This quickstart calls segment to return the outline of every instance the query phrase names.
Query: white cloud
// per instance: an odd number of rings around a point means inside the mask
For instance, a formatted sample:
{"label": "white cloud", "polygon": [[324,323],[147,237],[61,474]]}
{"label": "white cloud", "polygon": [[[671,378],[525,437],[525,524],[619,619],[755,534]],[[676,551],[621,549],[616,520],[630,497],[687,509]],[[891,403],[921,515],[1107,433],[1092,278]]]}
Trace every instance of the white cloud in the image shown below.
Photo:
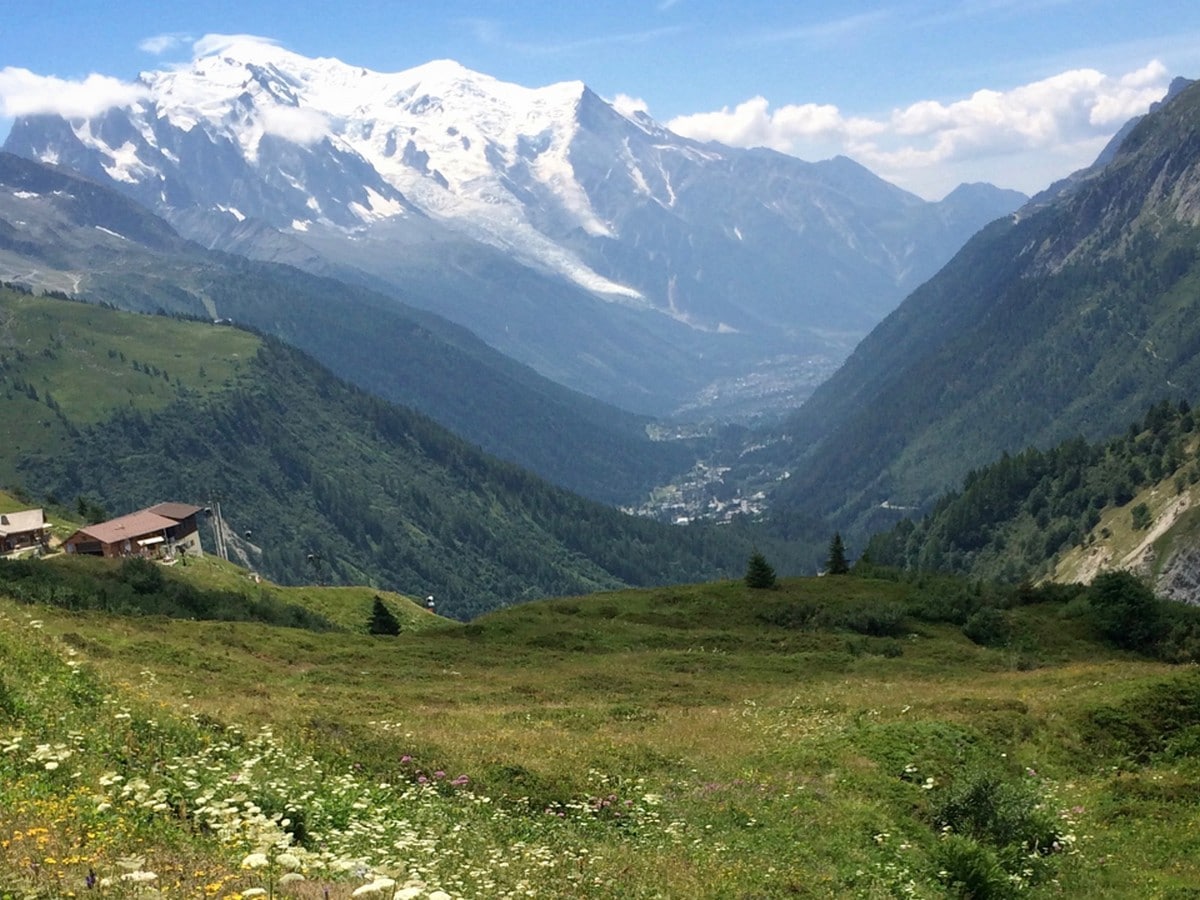
{"label": "white cloud", "polygon": [[[1140,69],[1115,78],[1093,69],[1072,70],[1005,91],[983,89],[957,102],[920,101],[876,119],[848,116],[834,105],[809,103],[772,108],[764,97],[755,97],[733,108],[676,118],[667,124],[675,132],[700,140],[714,140],[735,146],[764,146],[810,159],[842,152],[897,184],[935,197],[945,193],[962,180],[985,180],[1033,193],[1076,168],[1089,164],[1108,138],[1129,118],[1145,112],[1151,103],[1161,98],[1170,79],[1166,68],[1157,59]],[[1048,164],[1059,168],[1047,173]]]}
{"label": "white cloud", "polygon": [[268,48],[276,48],[280,46],[279,41],[271,38],[248,34],[229,34],[211,33],[203,36],[193,44],[193,54],[197,59],[203,57],[217,54],[234,46],[247,44],[256,45]]}
{"label": "white cloud", "polygon": [[56,114],[69,118],[96,116],[109,108],[133,105],[148,96],[148,89],[142,84],[125,82],[109,76],[91,74],[81,81],[70,81],[51,76],[38,75],[24,68],[6,67],[0,70],[0,116],[7,117],[43,114]]}
{"label": "white cloud", "polygon": [[282,106],[266,106],[261,113],[261,124],[265,132],[285,139],[295,143],[306,144],[317,143],[329,134],[329,122],[325,115],[313,109]]}
{"label": "white cloud", "polygon": [[152,55],[159,56],[185,45],[193,39],[189,35],[177,32],[160,34],[143,39],[138,45],[139,50]]}
{"label": "white cloud", "polygon": [[637,113],[643,113],[648,114],[648,104],[642,99],[629,96],[625,94],[618,94],[611,102],[611,104],[617,112],[626,117],[631,117]]}
{"label": "white cloud", "polygon": [[767,98],[757,96],[736,106],[731,112],[727,106],[720,111],[679,117],[668,122],[668,127],[677,133],[699,140],[710,140],[741,147],[763,146],[791,153],[801,142],[812,139],[849,141],[883,131],[887,126],[863,118],[845,117],[835,105],[811,103],[785,106],[771,112]]}

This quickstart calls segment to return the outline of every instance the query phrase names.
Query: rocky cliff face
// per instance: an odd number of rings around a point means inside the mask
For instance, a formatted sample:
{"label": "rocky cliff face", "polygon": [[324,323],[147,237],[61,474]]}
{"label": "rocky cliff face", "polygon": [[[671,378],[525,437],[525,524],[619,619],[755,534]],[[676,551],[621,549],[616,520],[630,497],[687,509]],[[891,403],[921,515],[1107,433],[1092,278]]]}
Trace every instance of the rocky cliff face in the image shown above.
{"label": "rocky cliff face", "polygon": [[1200,604],[1200,546],[1193,545],[1184,548],[1174,553],[1163,568],[1155,583],[1156,594],[1165,598],[1194,605]]}

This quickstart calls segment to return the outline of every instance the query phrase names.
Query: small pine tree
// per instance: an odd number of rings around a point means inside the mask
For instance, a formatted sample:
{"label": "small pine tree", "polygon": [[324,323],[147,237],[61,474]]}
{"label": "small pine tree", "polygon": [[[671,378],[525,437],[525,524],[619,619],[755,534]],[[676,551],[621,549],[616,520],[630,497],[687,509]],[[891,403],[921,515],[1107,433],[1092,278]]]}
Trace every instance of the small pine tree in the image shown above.
{"label": "small pine tree", "polygon": [[755,550],[748,562],[744,580],[747,587],[754,589],[769,589],[776,586],[776,576],[773,568],[759,551]]}
{"label": "small pine tree", "polygon": [[371,617],[369,623],[369,633],[373,635],[398,635],[401,629],[399,622],[391,611],[386,606],[377,594],[374,599]]}
{"label": "small pine tree", "polygon": [[848,574],[849,566],[846,556],[843,542],[840,533],[835,533],[830,545],[826,569],[828,574],[835,575]]}

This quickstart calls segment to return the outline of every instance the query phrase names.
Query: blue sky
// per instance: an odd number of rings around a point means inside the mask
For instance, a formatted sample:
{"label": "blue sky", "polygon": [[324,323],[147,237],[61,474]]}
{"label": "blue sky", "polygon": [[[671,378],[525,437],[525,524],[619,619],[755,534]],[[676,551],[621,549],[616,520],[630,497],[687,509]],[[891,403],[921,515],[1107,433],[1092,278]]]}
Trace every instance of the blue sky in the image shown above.
{"label": "blue sky", "polygon": [[38,0],[9,4],[0,25],[0,137],[15,114],[49,110],[69,96],[109,96],[97,74],[128,83],[143,70],[188,63],[196,41],[208,34],[254,34],[308,56],[329,56],[380,71],[399,71],[441,57],[528,87],[581,79],[606,98],[646,108],[657,120],[691,136],[747,146],[765,145],[812,160],[843,152],[900,186],[935,199],[962,181],[986,181],[1031,192],[1089,162],[1123,121],[1162,94],[1172,76],[1200,77],[1200,4],[1192,0],[968,0],[964,2],[790,2],[691,0],[569,0],[549,3],[526,0],[348,0],[336,3],[271,0],[194,0],[184,3],[143,0]]}

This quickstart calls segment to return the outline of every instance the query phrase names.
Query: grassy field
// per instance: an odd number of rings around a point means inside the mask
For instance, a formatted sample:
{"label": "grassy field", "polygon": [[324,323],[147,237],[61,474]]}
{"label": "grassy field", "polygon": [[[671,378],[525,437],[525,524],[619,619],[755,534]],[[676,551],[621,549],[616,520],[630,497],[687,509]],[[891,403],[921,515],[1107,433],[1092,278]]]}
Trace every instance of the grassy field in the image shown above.
{"label": "grassy field", "polygon": [[1200,675],[1102,647],[1075,606],[1046,602],[1007,610],[1014,636],[1001,647],[981,648],[931,614],[933,594],[975,586],[833,577],[788,581],[777,591],[752,591],[737,583],[603,594],[516,606],[463,626],[416,611],[430,627],[391,638],[236,623],[111,616],[0,602],[0,885],[0,896],[84,896],[90,870],[101,896],[230,897],[275,896],[516,897],[1192,897],[1200,883]]}

